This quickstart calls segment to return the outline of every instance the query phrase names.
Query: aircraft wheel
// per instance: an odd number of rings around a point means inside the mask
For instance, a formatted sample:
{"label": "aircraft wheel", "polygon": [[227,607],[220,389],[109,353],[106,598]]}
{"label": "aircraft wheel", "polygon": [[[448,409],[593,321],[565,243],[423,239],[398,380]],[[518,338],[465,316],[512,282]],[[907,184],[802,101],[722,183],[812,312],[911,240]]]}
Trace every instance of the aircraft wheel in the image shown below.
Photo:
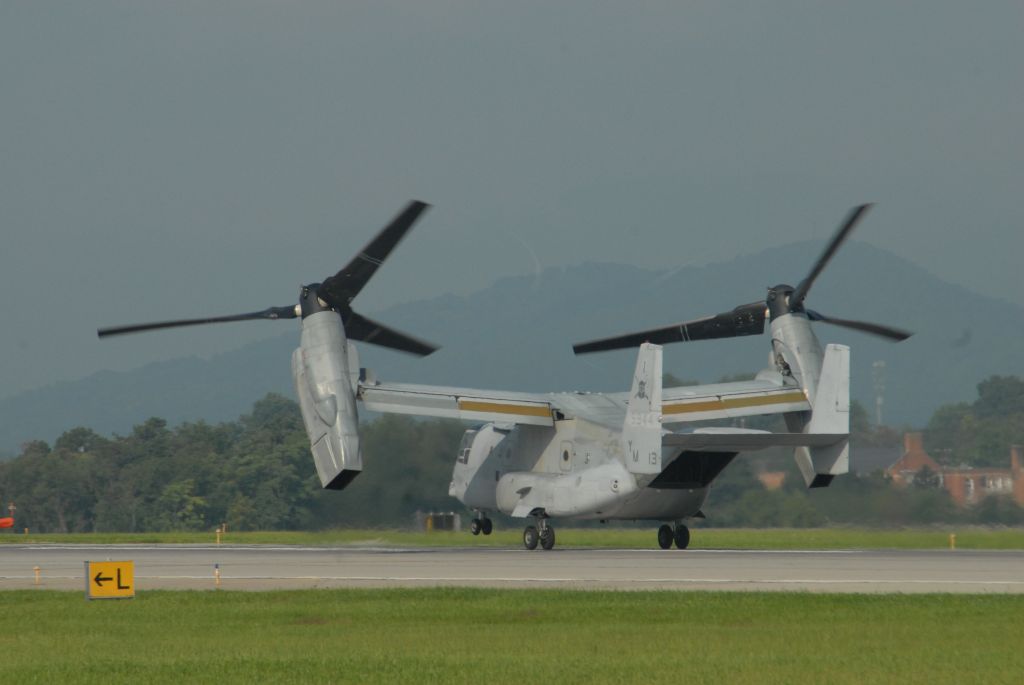
{"label": "aircraft wheel", "polygon": [[690,540],[690,532],[687,526],[680,524],[675,529],[674,540],[677,548],[682,550],[688,547]]}
{"label": "aircraft wheel", "polygon": [[493,525],[491,519],[487,518],[483,518],[481,522],[481,531],[483,535],[490,535],[493,529]]}
{"label": "aircraft wheel", "polygon": [[482,526],[480,518],[473,518],[470,524],[470,532],[475,536],[480,534]]}
{"label": "aircraft wheel", "polygon": [[537,529],[532,525],[526,527],[523,534],[523,542],[526,549],[533,550],[537,548],[539,538]]}
{"label": "aircraft wheel", "polygon": [[673,543],[674,535],[672,528],[666,524],[662,524],[659,528],[657,533],[658,543],[661,549],[670,549]]}
{"label": "aircraft wheel", "polygon": [[547,526],[540,532],[540,544],[544,550],[549,550],[553,548],[555,544],[555,531],[551,526]]}

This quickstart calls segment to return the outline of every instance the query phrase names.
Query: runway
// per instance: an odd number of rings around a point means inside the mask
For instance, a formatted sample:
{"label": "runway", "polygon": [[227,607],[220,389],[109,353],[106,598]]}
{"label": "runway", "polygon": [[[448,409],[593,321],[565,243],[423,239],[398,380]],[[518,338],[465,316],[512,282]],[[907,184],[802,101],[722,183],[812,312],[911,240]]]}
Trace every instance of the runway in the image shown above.
{"label": "runway", "polygon": [[[37,545],[0,545],[0,589],[46,589],[77,590],[84,589],[84,561],[131,560],[135,562],[135,585],[138,593],[153,589],[242,590],[360,587],[419,587],[450,586],[640,590],[723,590],[870,593],[1024,593],[1024,551],[858,551],[608,550],[557,548],[551,551],[483,548],[394,548],[363,546],[328,547],[208,545]],[[37,586],[33,567],[40,568]]]}

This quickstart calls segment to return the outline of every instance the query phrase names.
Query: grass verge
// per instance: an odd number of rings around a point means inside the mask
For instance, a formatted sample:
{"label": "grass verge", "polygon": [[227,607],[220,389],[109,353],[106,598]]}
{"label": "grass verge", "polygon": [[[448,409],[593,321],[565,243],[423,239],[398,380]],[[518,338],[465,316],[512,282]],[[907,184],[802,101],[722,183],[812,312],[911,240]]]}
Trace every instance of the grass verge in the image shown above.
{"label": "grass verge", "polygon": [[150,591],[132,601],[87,603],[79,592],[0,592],[0,652],[4,679],[9,682],[331,682],[560,683],[767,683],[960,682],[1017,683],[1024,666],[1018,627],[1024,608],[1023,596],[920,595],[900,596],[764,593],[598,592],[448,589],[415,590],[323,590],[259,593]]}

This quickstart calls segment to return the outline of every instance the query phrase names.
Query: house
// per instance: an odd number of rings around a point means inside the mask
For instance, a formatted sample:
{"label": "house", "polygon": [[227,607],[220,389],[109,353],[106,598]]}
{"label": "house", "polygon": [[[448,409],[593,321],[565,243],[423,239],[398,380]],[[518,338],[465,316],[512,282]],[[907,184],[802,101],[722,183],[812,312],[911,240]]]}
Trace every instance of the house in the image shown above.
{"label": "house", "polygon": [[904,438],[904,448],[902,456],[885,471],[894,483],[901,486],[911,485],[925,468],[933,474],[941,473],[942,467],[929,456],[923,448],[923,433],[905,433]]}
{"label": "house", "polygon": [[989,495],[1011,496],[1018,506],[1024,507],[1024,460],[1020,446],[1015,445],[1010,448],[1010,469],[965,466],[955,467],[941,466],[924,451],[922,433],[907,433],[904,437],[904,454],[886,470],[895,485],[908,486],[928,473],[938,476],[937,484],[946,490],[959,506],[968,506],[976,504]]}

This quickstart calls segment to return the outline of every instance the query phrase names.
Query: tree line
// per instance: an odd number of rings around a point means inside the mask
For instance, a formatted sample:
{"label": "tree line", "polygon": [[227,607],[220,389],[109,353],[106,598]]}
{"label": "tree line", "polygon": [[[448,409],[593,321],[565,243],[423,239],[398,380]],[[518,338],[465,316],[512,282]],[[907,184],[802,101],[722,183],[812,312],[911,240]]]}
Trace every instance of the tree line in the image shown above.
{"label": "tree line", "polygon": [[[157,417],[135,426],[129,435],[104,437],[85,427],[68,430],[51,446],[39,440],[24,445],[19,456],[0,465],[0,503],[16,502],[18,526],[41,532],[179,531],[210,530],[225,522],[233,530],[309,530],[345,526],[409,526],[416,511],[458,511],[462,505],[446,495],[454,458],[465,424],[451,420],[422,420],[389,414],[364,423],[361,431],[366,470],[343,491],[325,491],[319,486],[297,404],[279,395],[268,395],[238,420],[214,425],[200,422],[171,427]],[[739,456],[715,482],[707,510],[709,526],[812,526],[828,524],[895,525],[948,522],[1024,524],[1024,511],[1005,498],[989,498],[970,510],[957,509],[944,490],[925,477],[910,490],[895,490],[882,473],[837,478],[828,489],[807,491],[788,451]],[[939,408],[927,426],[926,443],[939,462],[1006,466],[1009,444],[1024,443],[1024,380],[995,376],[979,384],[977,401]],[[854,405],[851,420],[851,447],[899,444],[901,431],[870,425],[864,408]],[[755,473],[768,467],[786,472],[785,486],[777,490],[765,490]],[[745,426],[783,431],[779,417],[753,417]]]}
{"label": "tree line", "polygon": [[1004,468],[1009,464],[1008,447],[1013,444],[1024,445],[1024,380],[1015,376],[993,376],[977,384],[978,396],[973,402],[948,405],[939,408],[930,419],[925,432],[925,445],[931,456],[941,463],[951,465],[991,466]]}
{"label": "tree line", "polygon": [[387,416],[365,423],[362,436],[367,469],[342,492],[321,490],[297,404],[279,395],[268,395],[237,421],[218,424],[186,423],[171,429],[163,419],[153,418],[135,427],[129,435],[106,438],[84,427],[65,432],[51,447],[41,440],[24,445],[20,456],[0,464],[0,502],[16,502],[18,526],[41,532],[177,531],[210,530],[225,522],[231,530],[305,530],[354,525],[405,524],[417,510],[450,510],[458,503],[447,496],[452,459],[464,427],[458,421],[417,421],[408,417]]}

